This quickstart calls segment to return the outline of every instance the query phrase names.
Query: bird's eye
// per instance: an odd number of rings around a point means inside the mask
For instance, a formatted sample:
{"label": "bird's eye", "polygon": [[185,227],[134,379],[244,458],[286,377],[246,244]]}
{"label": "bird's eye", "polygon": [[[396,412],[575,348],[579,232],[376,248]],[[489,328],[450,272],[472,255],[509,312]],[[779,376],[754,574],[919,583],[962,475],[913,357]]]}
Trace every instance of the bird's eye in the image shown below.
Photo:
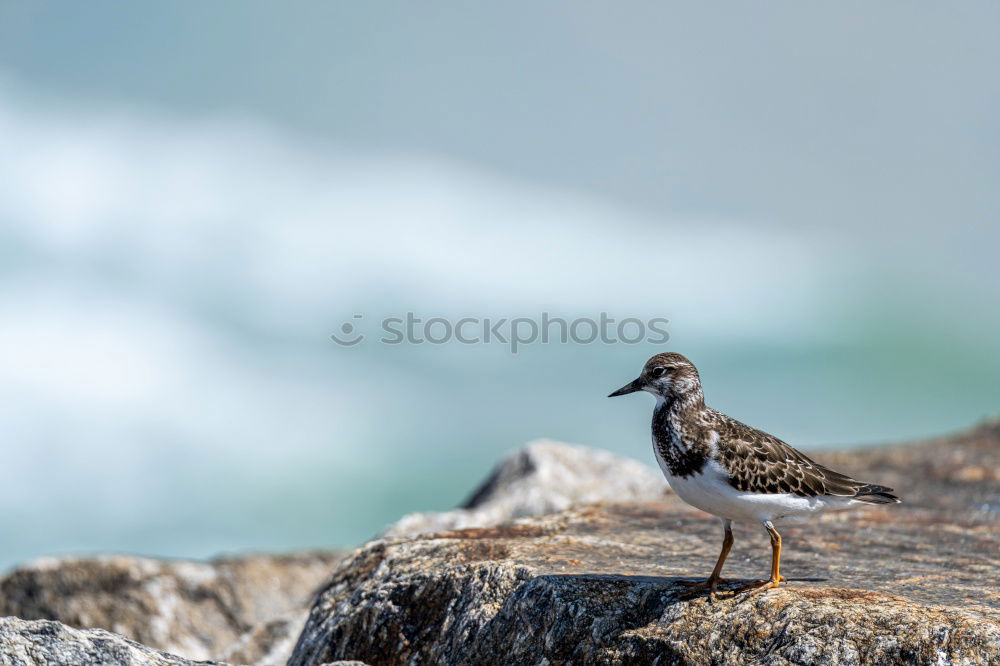
{"label": "bird's eye", "polygon": [[653,378],[658,378],[662,376],[665,372],[665,367],[657,367],[652,370],[651,374]]}

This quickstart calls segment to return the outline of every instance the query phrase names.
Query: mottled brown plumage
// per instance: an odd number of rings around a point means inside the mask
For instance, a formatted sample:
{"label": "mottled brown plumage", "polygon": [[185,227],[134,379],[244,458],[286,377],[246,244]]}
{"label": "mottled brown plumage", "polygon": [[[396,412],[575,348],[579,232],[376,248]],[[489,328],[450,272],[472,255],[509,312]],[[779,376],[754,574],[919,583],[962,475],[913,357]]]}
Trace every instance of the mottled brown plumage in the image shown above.
{"label": "mottled brown plumage", "polygon": [[807,456],[776,437],[747,425],[711,409],[716,418],[715,428],[719,434],[718,459],[730,476],[730,484],[741,491],[768,493],[791,493],[803,497],[814,497],[826,495],[858,497],[860,491],[885,493],[892,489],[861,482],[816,463]]}

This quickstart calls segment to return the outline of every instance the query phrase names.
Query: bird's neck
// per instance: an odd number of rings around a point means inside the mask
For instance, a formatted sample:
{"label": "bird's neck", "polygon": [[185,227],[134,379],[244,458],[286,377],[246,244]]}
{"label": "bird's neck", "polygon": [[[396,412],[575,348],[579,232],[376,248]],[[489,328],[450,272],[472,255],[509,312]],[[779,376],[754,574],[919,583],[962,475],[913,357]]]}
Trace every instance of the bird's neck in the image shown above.
{"label": "bird's neck", "polygon": [[671,397],[659,396],[654,412],[653,420],[654,426],[654,434],[658,437],[673,445],[682,445],[681,440],[697,439],[694,434],[701,429],[702,413],[706,408],[704,402],[703,396],[700,391],[696,393],[688,393],[684,395]]}
{"label": "bird's neck", "polygon": [[704,396],[702,390],[696,389],[679,395],[659,396],[657,402],[656,411],[666,410],[664,415],[673,420],[681,421],[693,418],[705,409]]}
{"label": "bird's neck", "polygon": [[711,445],[705,440],[701,414],[702,410],[706,409],[700,390],[697,394],[687,394],[671,398],[659,397],[653,416],[652,431],[654,446],[661,464],[669,471],[670,475],[684,478],[703,469],[711,451]]}

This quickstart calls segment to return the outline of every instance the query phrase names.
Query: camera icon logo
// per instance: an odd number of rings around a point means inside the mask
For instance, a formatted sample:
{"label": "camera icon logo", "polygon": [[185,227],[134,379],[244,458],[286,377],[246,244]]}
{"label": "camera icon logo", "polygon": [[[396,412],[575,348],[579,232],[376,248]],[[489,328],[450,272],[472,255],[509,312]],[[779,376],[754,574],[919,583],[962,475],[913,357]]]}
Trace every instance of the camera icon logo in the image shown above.
{"label": "camera icon logo", "polygon": [[[356,325],[350,321],[346,321],[340,326],[340,330],[342,337],[335,333],[331,334],[330,338],[339,345],[349,347],[357,345],[365,339],[364,335],[360,333],[356,333]],[[354,314],[352,318],[359,320],[363,318],[363,314]]]}

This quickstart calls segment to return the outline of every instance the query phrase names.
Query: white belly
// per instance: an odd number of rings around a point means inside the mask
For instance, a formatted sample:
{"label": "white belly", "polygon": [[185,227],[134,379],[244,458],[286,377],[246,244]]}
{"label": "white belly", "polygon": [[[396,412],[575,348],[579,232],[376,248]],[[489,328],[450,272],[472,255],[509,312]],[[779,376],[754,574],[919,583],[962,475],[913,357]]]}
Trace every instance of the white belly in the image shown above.
{"label": "white belly", "polygon": [[671,487],[682,500],[697,508],[724,519],[744,521],[775,521],[792,518],[803,518],[824,510],[846,508],[853,502],[848,498],[826,496],[810,498],[801,497],[790,493],[757,493],[740,491],[729,484],[726,474],[719,464],[713,461],[707,463],[702,473],[696,473],[683,478],[671,475],[668,467],[657,452],[657,460]]}

